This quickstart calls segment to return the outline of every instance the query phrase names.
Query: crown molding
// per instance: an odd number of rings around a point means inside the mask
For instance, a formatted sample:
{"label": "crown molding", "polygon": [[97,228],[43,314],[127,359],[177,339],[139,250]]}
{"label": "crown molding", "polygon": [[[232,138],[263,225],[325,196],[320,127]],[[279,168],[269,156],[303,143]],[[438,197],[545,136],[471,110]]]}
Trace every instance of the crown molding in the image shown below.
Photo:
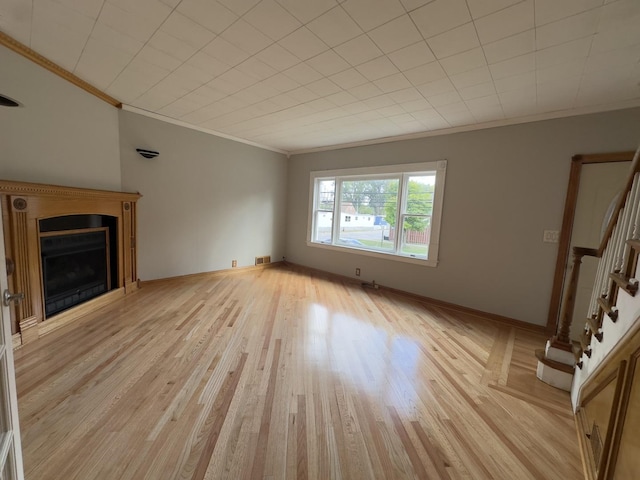
{"label": "crown molding", "polygon": [[111,105],[117,108],[121,108],[121,102],[112,97],[53,62],[33,50],[10,36],[0,31],[0,44],[26,58],[91,94]]}
{"label": "crown molding", "polygon": [[237,142],[289,156],[291,152],[255,142],[223,133],[210,129],[190,124],[186,122],[152,112],[127,104],[122,104],[122,110],[138,114],[164,122],[216,136]]}

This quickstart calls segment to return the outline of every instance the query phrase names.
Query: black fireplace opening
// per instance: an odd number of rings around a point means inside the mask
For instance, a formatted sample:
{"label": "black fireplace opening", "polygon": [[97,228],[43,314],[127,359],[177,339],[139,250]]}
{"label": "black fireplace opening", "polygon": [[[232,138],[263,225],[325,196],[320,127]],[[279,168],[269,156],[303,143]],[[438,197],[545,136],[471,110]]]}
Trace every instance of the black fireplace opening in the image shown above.
{"label": "black fireplace opening", "polygon": [[40,221],[40,242],[42,265],[45,317],[49,317],[107,292],[112,289],[117,281],[117,259],[116,222],[114,217],[99,215],[74,215],[49,219]]}

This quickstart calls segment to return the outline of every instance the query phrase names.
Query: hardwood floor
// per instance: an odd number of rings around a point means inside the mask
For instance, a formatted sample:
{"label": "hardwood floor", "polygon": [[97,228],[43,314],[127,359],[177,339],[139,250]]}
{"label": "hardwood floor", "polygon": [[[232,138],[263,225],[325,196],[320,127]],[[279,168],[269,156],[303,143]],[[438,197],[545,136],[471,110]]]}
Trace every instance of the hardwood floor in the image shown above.
{"label": "hardwood floor", "polygon": [[580,479],[582,472],[569,396],[535,379],[535,351],[545,340],[540,335],[428,305],[396,295],[285,267],[199,277],[147,284],[140,291],[16,352],[16,367],[26,478],[32,480],[63,479],[352,479]]}

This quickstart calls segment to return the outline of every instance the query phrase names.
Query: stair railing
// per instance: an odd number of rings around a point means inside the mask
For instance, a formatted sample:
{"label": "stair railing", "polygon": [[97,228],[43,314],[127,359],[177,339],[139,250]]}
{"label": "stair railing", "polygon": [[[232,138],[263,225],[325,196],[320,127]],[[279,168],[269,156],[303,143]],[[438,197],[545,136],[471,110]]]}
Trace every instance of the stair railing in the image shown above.
{"label": "stair railing", "polygon": [[640,208],[640,147],[634,155],[626,181],[613,210],[598,249],[579,247],[573,247],[573,264],[571,274],[561,309],[559,326],[556,335],[550,339],[551,346],[568,351],[573,351],[570,334],[581,262],[584,255],[599,258],[598,266],[584,332],[580,342],[582,350],[576,354],[577,365],[581,367],[580,358],[584,352],[589,357],[591,336],[595,335],[598,340],[602,341],[602,322],[605,314],[615,322],[617,318],[616,298],[619,287],[634,295],[638,288],[638,281],[632,278],[638,255],[631,255],[635,245],[640,246]]}

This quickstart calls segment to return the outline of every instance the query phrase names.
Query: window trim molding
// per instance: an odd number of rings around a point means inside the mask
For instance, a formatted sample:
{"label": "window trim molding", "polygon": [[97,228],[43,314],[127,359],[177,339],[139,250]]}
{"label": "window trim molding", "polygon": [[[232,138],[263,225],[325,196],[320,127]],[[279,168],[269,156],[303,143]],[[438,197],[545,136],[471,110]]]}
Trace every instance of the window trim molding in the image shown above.
{"label": "window trim molding", "polygon": [[[350,253],[425,266],[436,267],[439,262],[439,245],[447,163],[446,159],[426,162],[340,169],[310,171],[306,246],[341,252]],[[436,171],[436,182],[434,190],[433,210],[431,220],[431,234],[429,246],[429,258],[423,259],[401,255],[394,252],[375,251],[353,247],[322,243],[313,241],[313,225],[315,213],[314,205],[315,201],[315,187],[317,178],[334,177],[392,175],[409,175],[421,173],[426,171]],[[340,201],[337,197],[337,185],[335,202]],[[404,197],[399,202],[399,209]]]}

